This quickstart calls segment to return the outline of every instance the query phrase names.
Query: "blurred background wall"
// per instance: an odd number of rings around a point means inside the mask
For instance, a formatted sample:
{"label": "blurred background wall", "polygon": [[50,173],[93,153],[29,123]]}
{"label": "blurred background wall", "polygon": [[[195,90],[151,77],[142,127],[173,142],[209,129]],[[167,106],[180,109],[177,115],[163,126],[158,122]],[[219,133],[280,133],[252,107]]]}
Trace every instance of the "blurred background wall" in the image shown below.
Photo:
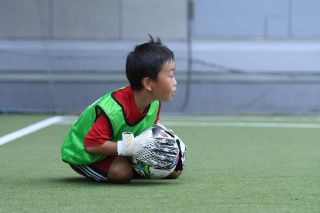
{"label": "blurred background wall", "polygon": [[0,23],[1,29],[0,34],[0,38],[15,39],[79,39],[102,40],[135,39],[146,39],[146,31],[167,39],[186,39],[186,25],[187,21],[186,12],[187,2],[184,0],[177,0],[173,1],[169,0],[65,0],[28,0],[24,1],[18,0],[0,0]]}
{"label": "blurred background wall", "polygon": [[87,105],[108,91],[127,84],[124,67],[126,55],[138,44],[148,40],[148,34],[161,38],[165,44],[175,52],[177,67],[178,90],[174,101],[163,105],[163,112],[168,113],[205,114],[319,114],[320,107],[320,0],[314,0],[174,0],[24,0],[0,0],[0,112],[71,113],[79,113]]}

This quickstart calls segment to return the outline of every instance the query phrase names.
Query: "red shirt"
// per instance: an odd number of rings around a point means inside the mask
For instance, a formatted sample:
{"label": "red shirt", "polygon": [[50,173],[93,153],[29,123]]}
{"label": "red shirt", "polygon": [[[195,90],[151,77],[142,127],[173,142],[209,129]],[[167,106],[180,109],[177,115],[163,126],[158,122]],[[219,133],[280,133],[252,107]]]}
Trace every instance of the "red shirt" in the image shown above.
{"label": "red shirt", "polygon": [[[149,106],[145,108],[143,112],[140,113],[134,99],[134,95],[132,90],[130,86],[116,91],[115,91],[113,95],[117,102],[121,104],[123,108],[125,117],[128,123],[132,124],[137,122],[146,115],[149,109]],[[99,146],[103,144],[107,140],[111,139],[111,127],[107,119],[108,119],[102,112],[96,120],[91,129],[86,136],[84,143],[84,146]],[[160,111],[160,106],[156,119],[156,123],[159,119]]]}

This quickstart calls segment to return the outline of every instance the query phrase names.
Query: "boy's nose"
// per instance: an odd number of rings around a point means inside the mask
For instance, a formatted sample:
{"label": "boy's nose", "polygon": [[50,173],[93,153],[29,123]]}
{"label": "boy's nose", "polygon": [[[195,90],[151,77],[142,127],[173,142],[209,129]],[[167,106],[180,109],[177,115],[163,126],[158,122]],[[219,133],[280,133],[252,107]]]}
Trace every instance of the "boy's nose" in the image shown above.
{"label": "boy's nose", "polygon": [[173,85],[176,86],[177,85],[177,81],[175,77],[173,79]]}

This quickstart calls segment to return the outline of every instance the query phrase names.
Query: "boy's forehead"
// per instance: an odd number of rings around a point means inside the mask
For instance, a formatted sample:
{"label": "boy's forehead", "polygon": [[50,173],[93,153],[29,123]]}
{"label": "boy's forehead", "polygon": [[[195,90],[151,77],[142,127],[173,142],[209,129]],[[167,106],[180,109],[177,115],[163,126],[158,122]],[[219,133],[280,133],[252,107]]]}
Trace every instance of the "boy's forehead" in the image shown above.
{"label": "boy's forehead", "polygon": [[174,60],[170,60],[166,62],[165,61],[163,68],[170,70],[175,70],[176,68],[176,64]]}

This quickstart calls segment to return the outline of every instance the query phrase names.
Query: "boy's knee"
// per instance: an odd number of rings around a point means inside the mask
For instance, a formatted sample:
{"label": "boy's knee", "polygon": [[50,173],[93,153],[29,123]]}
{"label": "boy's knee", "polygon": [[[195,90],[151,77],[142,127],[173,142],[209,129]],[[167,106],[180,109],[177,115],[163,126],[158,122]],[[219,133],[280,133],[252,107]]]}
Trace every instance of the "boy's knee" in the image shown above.
{"label": "boy's knee", "polygon": [[118,157],[112,164],[108,172],[108,178],[110,182],[123,183],[129,183],[133,176],[133,171],[129,161],[126,159],[122,157]]}

